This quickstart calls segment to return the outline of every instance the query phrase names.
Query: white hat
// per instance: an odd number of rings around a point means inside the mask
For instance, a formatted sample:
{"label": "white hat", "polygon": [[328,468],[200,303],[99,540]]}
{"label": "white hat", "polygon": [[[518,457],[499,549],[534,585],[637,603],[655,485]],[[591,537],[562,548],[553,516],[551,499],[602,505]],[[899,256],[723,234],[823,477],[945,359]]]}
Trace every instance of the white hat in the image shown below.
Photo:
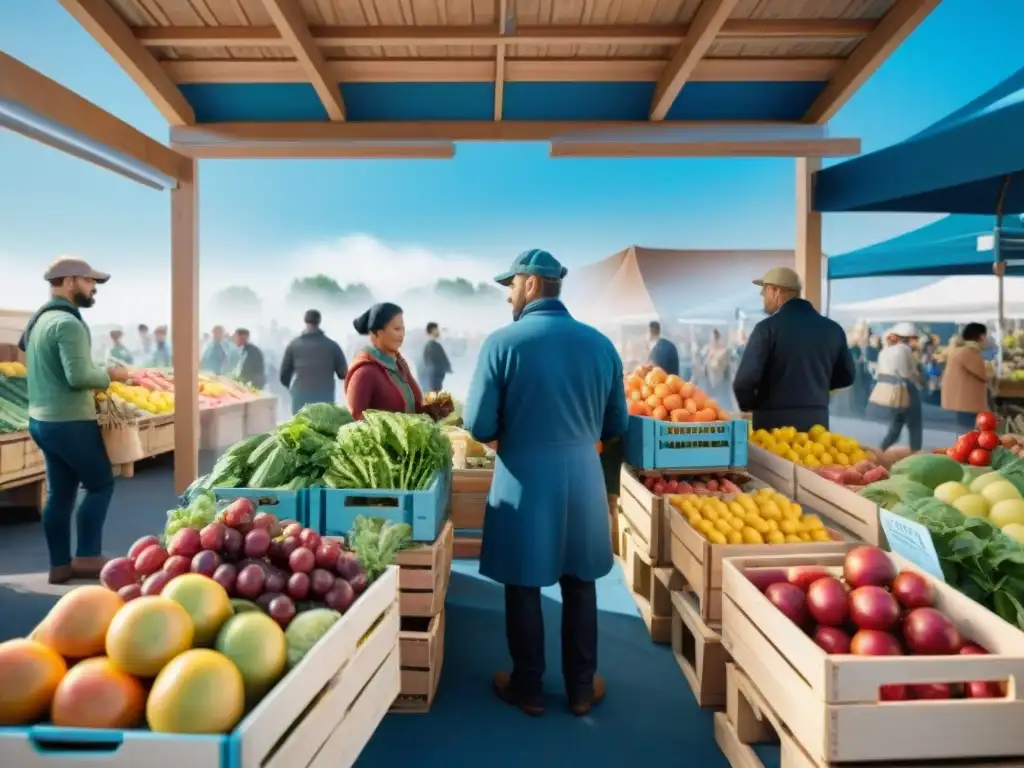
{"label": "white hat", "polygon": [[896,324],[886,331],[886,337],[895,336],[902,338],[915,338],[920,334],[914,324],[904,321]]}

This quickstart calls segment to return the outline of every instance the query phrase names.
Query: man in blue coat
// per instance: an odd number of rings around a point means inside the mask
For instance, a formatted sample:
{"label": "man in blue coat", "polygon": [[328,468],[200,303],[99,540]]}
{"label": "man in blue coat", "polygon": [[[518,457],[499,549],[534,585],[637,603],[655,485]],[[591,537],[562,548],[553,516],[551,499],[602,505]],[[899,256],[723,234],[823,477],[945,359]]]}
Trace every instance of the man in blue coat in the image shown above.
{"label": "man in blue coat", "polygon": [[512,674],[500,672],[493,678],[497,696],[533,716],[544,713],[542,678],[546,669],[540,588],[559,583],[563,602],[562,645],[563,678],[572,713],[583,716],[604,697],[604,682],[597,674],[597,609],[595,581],[609,572],[613,564],[608,503],[596,442],[621,436],[628,429],[622,363],[611,341],[593,328],[574,320],[559,299],[565,268],[547,251],[535,249],[520,254],[509,271],[495,277],[498,283],[508,288],[514,323],[495,332],[483,343],[463,414],[465,426],[479,442],[498,442],[497,460],[485,515],[480,572],[505,586],[506,632],[512,663]]}

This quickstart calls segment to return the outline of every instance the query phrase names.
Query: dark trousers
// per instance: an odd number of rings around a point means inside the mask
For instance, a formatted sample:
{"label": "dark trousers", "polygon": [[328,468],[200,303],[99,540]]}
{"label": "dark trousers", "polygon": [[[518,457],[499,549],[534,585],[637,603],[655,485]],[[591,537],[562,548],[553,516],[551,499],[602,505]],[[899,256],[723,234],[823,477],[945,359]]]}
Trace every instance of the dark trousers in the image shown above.
{"label": "dark trousers", "polygon": [[43,528],[48,547],[51,567],[67,566],[71,561],[71,521],[80,485],[86,491],[76,514],[77,557],[99,557],[102,553],[102,536],[105,519],[114,489],[114,484],[111,467],[97,421],[42,422],[30,419],[29,432],[43,454],[46,469],[47,495],[42,515]]}
{"label": "dark trousers", "polygon": [[880,446],[883,452],[896,443],[899,439],[905,425],[907,429],[910,448],[914,451],[920,451],[923,443],[923,422],[921,396],[919,388],[912,384],[906,384],[909,397],[907,408],[892,409],[889,428]]}
{"label": "dark trousers", "polygon": [[[561,628],[562,668],[566,691],[570,701],[578,701],[592,695],[594,677],[597,666],[597,607],[595,582],[580,580],[570,576],[563,576],[559,581],[563,602]],[[540,588],[507,585],[505,589],[506,631],[509,650],[513,664],[512,685],[519,694],[528,698],[539,698],[542,694],[542,679],[545,672],[545,642]]]}
{"label": "dark trousers", "polygon": [[970,412],[956,412],[956,421],[958,426],[968,431],[974,430],[977,417],[977,414]]}

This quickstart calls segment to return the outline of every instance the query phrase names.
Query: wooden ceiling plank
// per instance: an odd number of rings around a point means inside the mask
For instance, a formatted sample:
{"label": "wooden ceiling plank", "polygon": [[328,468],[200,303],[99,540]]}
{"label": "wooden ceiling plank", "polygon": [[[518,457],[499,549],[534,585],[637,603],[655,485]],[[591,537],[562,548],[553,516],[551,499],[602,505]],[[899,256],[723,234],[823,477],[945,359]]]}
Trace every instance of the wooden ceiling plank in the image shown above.
{"label": "wooden ceiling plank", "polygon": [[648,115],[652,121],[664,120],[672,104],[710,47],[737,4],[739,0],[702,0],[685,39],[678,47],[657,84]]}
{"label": "wooden ceiling plank", "polygon": [[940,0],[898,0],[871,33],[855,48],[850,56],[811,105],[804,116],[804,122],[819,124],[827,123],[907,37],[939,4]]}
{"label": "wooden ceiling plank", "polygon": [[320,99],[330,119],[334,121],[345,121],[345,109],[337,79],[333,79],[322,54],[312,34],[301,9],[296,0],[263,0],[263,4],[284,42],[292,51]]}
{"label": "wooden ceiling plank", "polygon": [[496,11],[498,23],[499,40],[496,47],[494,91],[494,121],[501,121],[503,112],[503,96],[505,79],[506,47],[500,38],[504,37],[507,31],[508,11],[508,0],[496,0]]}
{"label": "wooden ceiling plank", "polygon": [[142,90],[172,126],[192,125],[195,121],[194,112],[181,92],[164,71],[155,57],[137,39],[128,25],[106,0],[60,0],[61,4],[72,16],[104,49]]}

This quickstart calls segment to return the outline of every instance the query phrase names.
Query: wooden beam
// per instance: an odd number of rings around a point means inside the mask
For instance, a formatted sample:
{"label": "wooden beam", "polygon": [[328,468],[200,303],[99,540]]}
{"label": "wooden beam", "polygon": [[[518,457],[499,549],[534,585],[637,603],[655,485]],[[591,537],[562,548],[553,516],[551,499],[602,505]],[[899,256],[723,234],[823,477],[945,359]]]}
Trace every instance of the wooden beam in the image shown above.
{"label": "wooden beam", "polygon": [[309,29],[302,10],[295,0],[263,0],[263,4],[283,39],[296,58],[319,97],[330,119],[340,121],[345,120],[345,110],[338,82],[329,72],[323,57]]}
{"label": "wooden beam", "polygon": [[174,418],[175,432],[174,459],[174,480],[176,492],[180,494],[198,477],[198,463],[200,428],[198,389],[199,361],[200,353],[198,315],[199,236],[198,164],[191,159],[187,165],[188,175],[171,194],[171,325],[173,373],[176,381]]}
{"label": "wooden beam", "polygon": [[494,120],[498,121],[502,120],[503,102],[503,92],[505,79],[506,51],[506,45],[501,40],[505,35],[507,30],[508,4],[507,0],[496,0],[496,11],[498,23],[499,40],[496,47],[494,87]]}
{"label": "wooden beam", "polygon": [[705,55],[739,0],[702,0],[694,16],[686,37],[676,50],[658,81],[648,115],[652,121],[663,121],[674,101]]}
{"label": "wooden beam", "polygon": [[806,122],[820,124],[827,123],[907,37],[939,4],[940,0],[898,0],[870,34],[854,49],[852,54],[830,80],[827,86],[811,105],[804,116]]}
{"label": "wooden beam", "polygon": [[[372,46],[425,46],[570,45],[583,44],[628,45],[678,45],[685,39],[689,29],[689,25],[524,25],[502,34],[498,25],[420,26],[313,26],[309,30],[320,47]],[[870,20],[848,19],[746,19],[726,21],[719,33],[719,39],[748,40],[777,39],[810,40],[842,40],[855,39],[869,34],[876,24]],[[281,35],[274,26],[136,27],[135,33],[140,42],[147,47],[201,48],[222,47],[286,47]]]}
{"label": "wooden beam", "polygon": [[144,92],[171,125],[188,125],[196,122],[193,110],[184,97],[160,66],[156,59],[136,38],[129,26],[106,0],[60,0],[61,4],[104,49]]}
{"label": "wooden beam", "polygon": [[[496,82],[496,67],[494,58],[481,59],[394,59],[330,60],[325,63],[330,78],[342,83],[391,82]],[[505,59],[503,82],[656,82],[665,69],[664,59]],[[843,59],[804,59],[712,58],[701,61],[688,79],[697,82],[792,82],[825,81],[843,65]],[[176,83],[287,83],[308,82],[305,69],[295,60],[219,60],[177,60],[164,62],[163,67]]]}
{"label": "wooden beam", "polygon": [[335,144],[314,143],[302,145],[282,143],[234,143],[203,145],[192,147],[177,145],[183,154],[195,159],[310,159],[331,160],[335,159],[358,160],[400,159],[407,160],[450,160],[456,155],[455,144],[448,142],[436,142],[416,144],[369,142],[348,142]]}
{"label": "wooden beam", "polygon": [[[186,174],[189,163],[187,159],[61,85],[37,72],[16,59],[0,52],[0,101],[17,105],[61,126],[95,144],[131,158],[172,178],[180,180]],[[66,151],[66,147],[60,146],[37,135],[31,136]]]}
{"label": "wooden beam", "polygon": [[825,138],[816,139],[725,141],[676,142],[670,141],[580,141],[552,142],[549,154],[551,158],[682,158],[715,157],[844,157],[860,154],[860,139]]}
{"label": "wooden beam", "polygon": [[813,209],[813,176],[821,167],[821,159],[817,157],[801,157],[796,160],[796,224],[795,249],[795,269],[800,276],[804,286],[804,297],[821,312],[822,306],[822,279],[823,273],[822,254],[822,214]]}

